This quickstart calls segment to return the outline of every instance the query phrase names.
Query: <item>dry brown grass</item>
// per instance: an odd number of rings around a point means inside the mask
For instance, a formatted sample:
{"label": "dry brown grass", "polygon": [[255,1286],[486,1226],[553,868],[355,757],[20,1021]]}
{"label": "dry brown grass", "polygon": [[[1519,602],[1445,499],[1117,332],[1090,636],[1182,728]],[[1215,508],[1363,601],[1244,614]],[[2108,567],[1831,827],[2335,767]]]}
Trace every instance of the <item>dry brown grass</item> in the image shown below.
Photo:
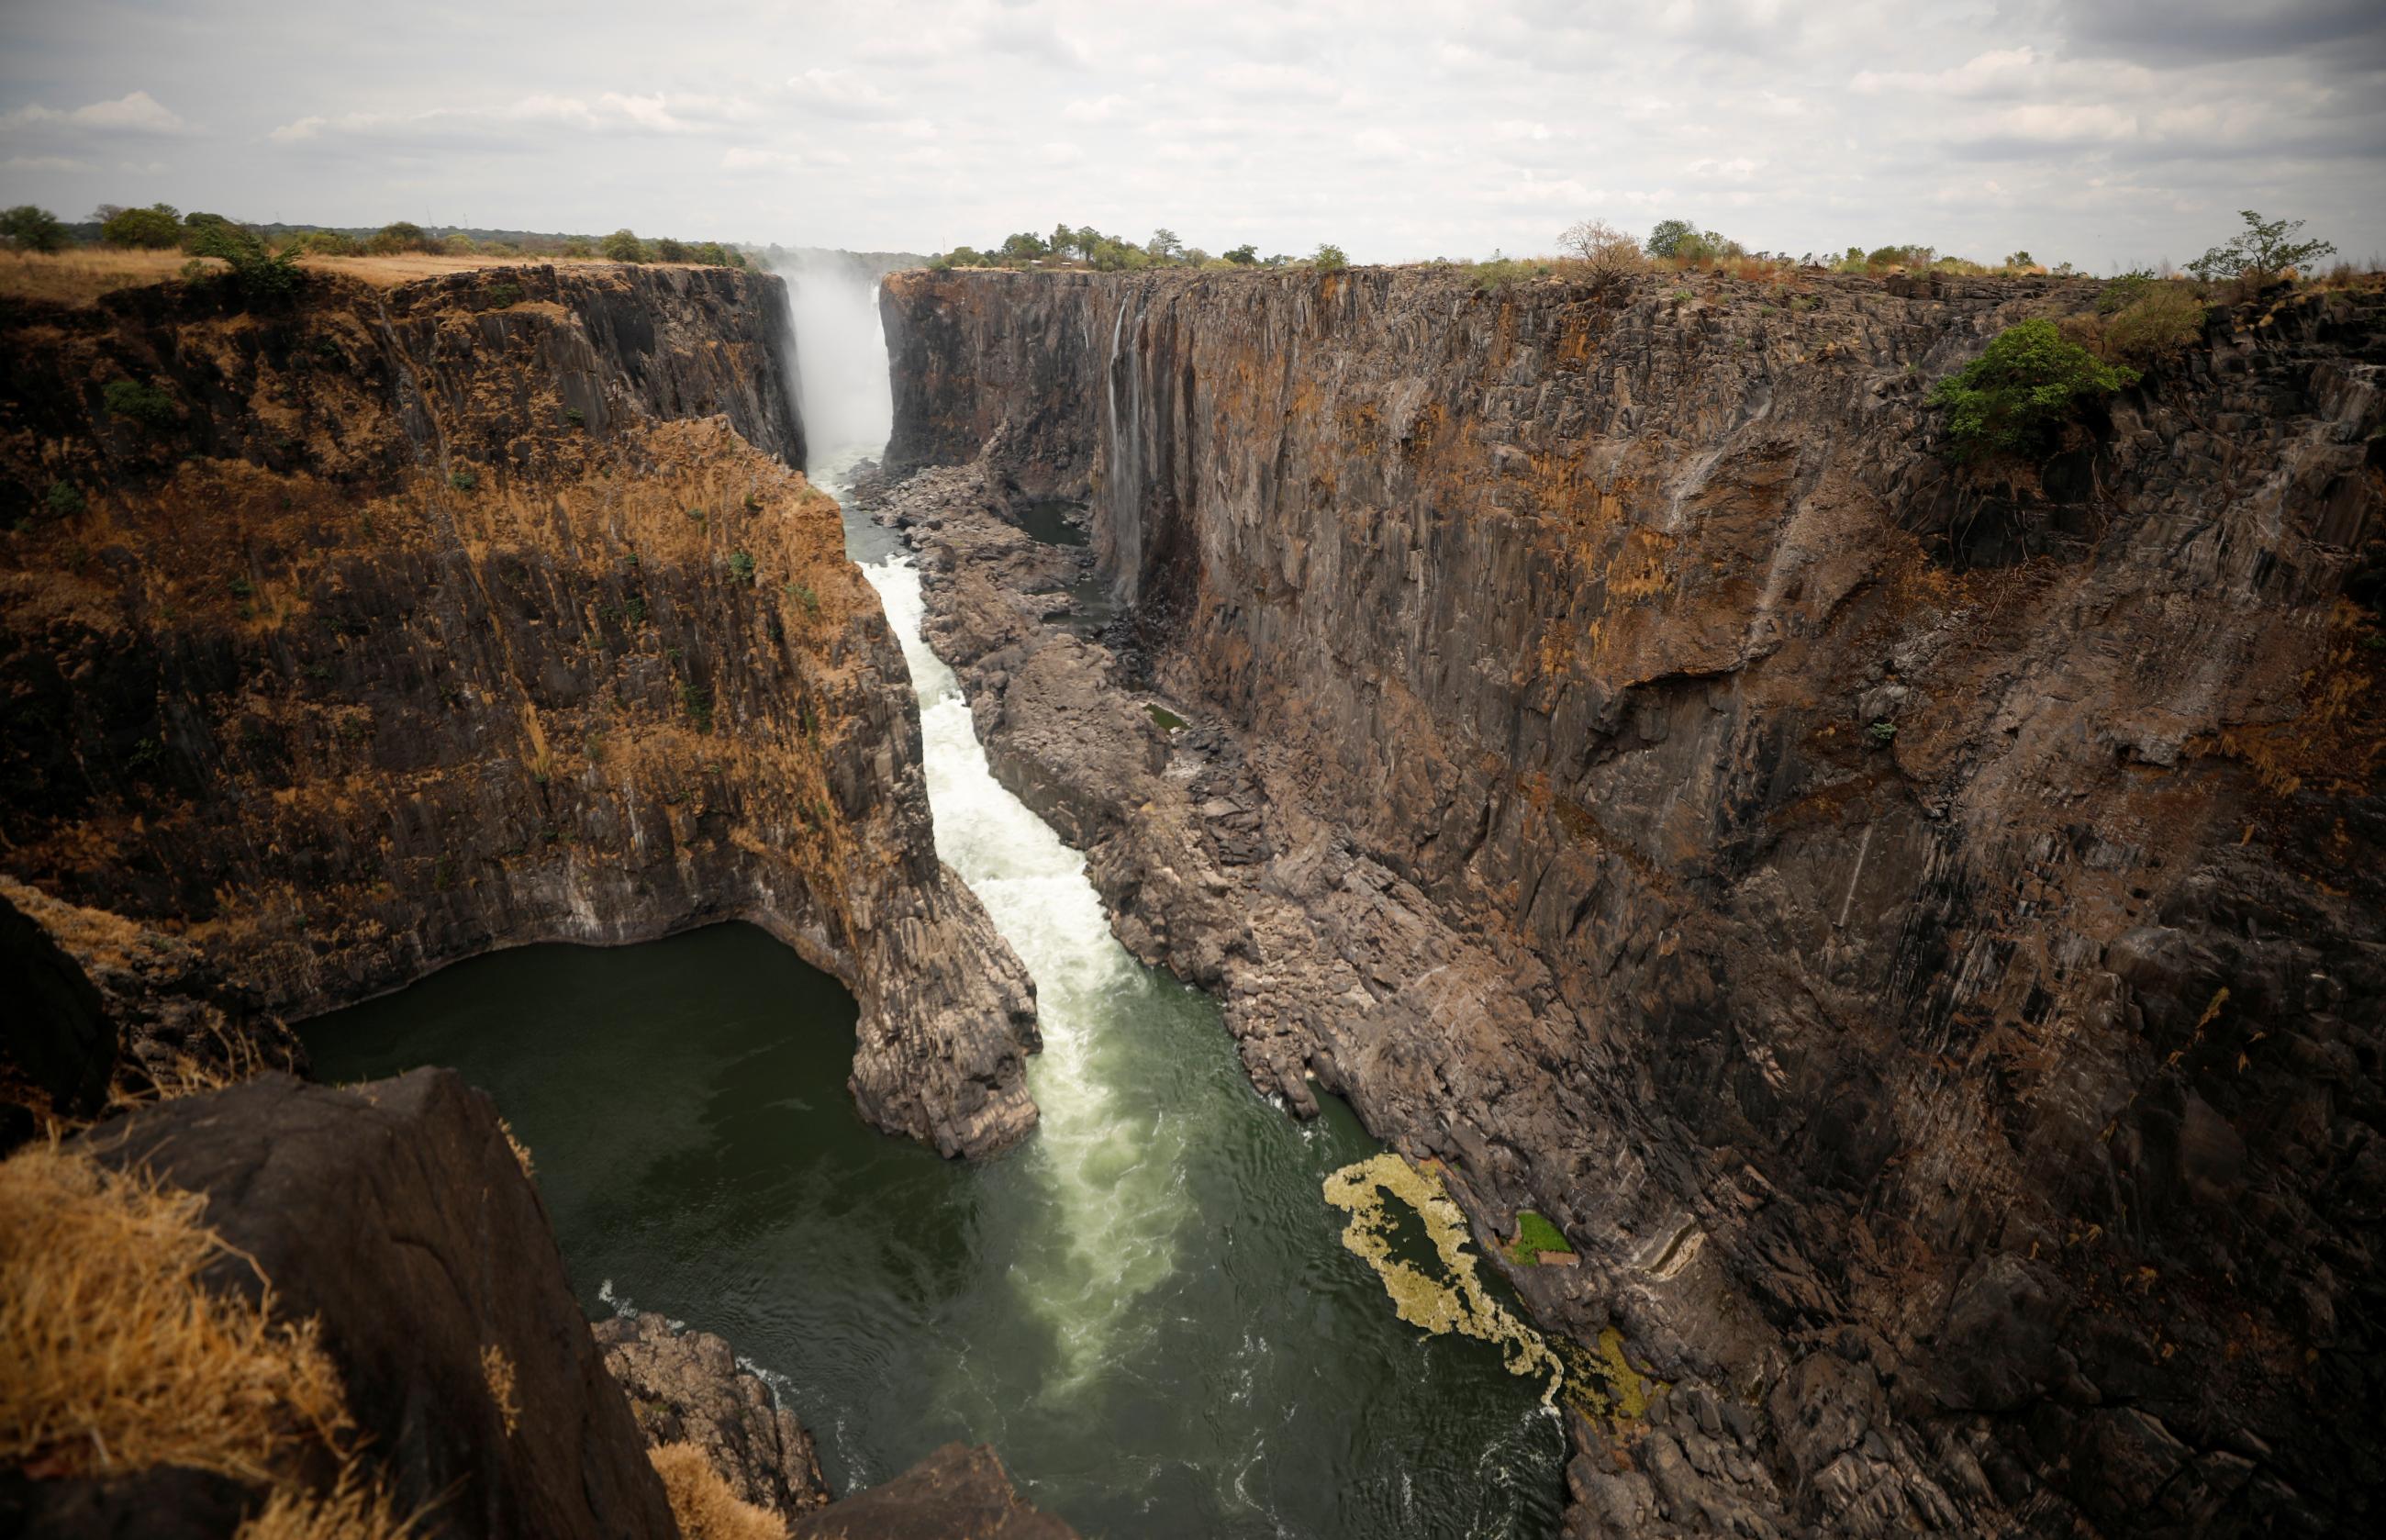
{"label": "dry brown grass", "polygon": [[[57,254],[0,252],[0,294],[83,306],[114,290],[162,282],[179,276],[192,258],[182,252],[79,248]],[[516,266],[615,267],[603,259],[541,257],[442,256],[418,253],[349,257],[308,256],[300,264],[309,270],[347,275],[385,289],[424,278],[483,269]],[[220,269],[223,265],[210,258],[199,260],[210,269]]]}
{"label": "dry brown grass", "polygon": [[520,1416],[517,1373],[513,1362],[501,1347],[490,1343],[483,1346],[480,1357],[484,1384],[500,1416],[504,1431],[509,1437],[517,1431]]}
{"label": "dry brown grass", "polygon": [[672,1511],[686,1540],[785,1540],[788,1527],[772,1511],[738,1498],[698,1447],[683,1441],[649,1449],[649,1459],[661,1479]]}
{"label": "dry brown grass", "polygon": [[232,1540],[408,1540],[416,1533],[416,1521],[396,1513],[386,1495],[351,1481],[343,1481],[331,1494],[320,1496],[291,1489],[275,1490],[263,1509],[245,1521],[235,1534]]}
{"label": "dry brown grass", "polygon": [[[168,1464],[207,1470],[268,1488],[268,1507],[239,1533],[255,1540],[403,1540],[414,1522],[394,1517],[385,1496],[361,1471],[342,1385],[310,1321],[294,1324],[273,1319],[270,1284],[258,1302],[208,1291],[199,1275],[226,1258],[255,1267],[202,1223],[205,1197],[162,1186],[145,1174],[112,1171],[55,1144],[37,1144],[0,1162],[0,1460],[42,1479],[133,1471]],[[331,1493],[309,1492],[298,1473],[309,1458],[327,1450],[340,1464]]]}
{"label": "dry brown grass", "polygon": [[209,1470],[246,1481],[269,1481],[284,1458],[309,1443],[344,1449],[349,1427],[340,1381],[317,1340],[314,1325],[276,1322],[266,1309],[208,1293],[197,1281],[202,1271],[232,1252],[200,1221],[206,1201],[46,1145],[23,1149],[0,1166],[0,1462],[36,1465],[53,1476],[172,1464]]}
{"label": "dry brown grass", "polygon": [[[112,290],[157,283],[176,277],[192,258],[179,251],[119,250],[82,248],[56,254],[0,253],[0,294],[74,305],[88,304]],[[212,269],[222,267],[212,259],[199,259]]]}
{"label": "dry brown grass", "polygon": [[530,1149],[516,1134],[508,1120],[499,1118],[499,1127],[525,1178],[535,1181],[535,1171],[534,1158]]}

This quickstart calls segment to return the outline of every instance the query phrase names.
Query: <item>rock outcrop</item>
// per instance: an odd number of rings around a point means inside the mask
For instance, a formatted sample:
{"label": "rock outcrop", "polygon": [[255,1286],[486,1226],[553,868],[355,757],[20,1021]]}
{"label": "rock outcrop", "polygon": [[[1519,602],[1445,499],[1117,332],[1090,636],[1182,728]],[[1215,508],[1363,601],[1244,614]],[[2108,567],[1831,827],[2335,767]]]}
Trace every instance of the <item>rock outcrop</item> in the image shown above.
{"label": "rock outcrop", "polygon": [[[925,554],[936,639],[964,676],[996,771],[1082,847],[1129,947],[1219,992],[1255,1082],[1300,1107],[1313,1077],[1412,1156],[1437,1156],[1486,1231],[1529,1207],[1560,1222],[1582,1263],[1516,1275],[1539,1317],[1588,1344],[1610,1324],[1659,1381],[1644,1418],[1578,1419],[1569,1533],[2225,1532],[2367,1528],[2386,1471],[2366,1429],[2386,1396],[2378,1369],[2386,968],[2380,596],[2386,299],[2376,287],[2275,295],[2213,314],[2201,339],[2074,427],[2053,460],[2000,479],[1950,470],[1924,389],[2015,319],[2088,307],[2094,286],[2049,282],[1658,279],[1595,292],[1558,281],[1489,293],[1431,271],[1244,276],[897,274],[883,292],[898,409],[889,461],[930,470],[886,499]],[[1128,613],[1096,644],[1048,621],[1071,574],[1003,521],[1024,495],[1088,496],[1102,573]]]}
{"label": "rock outcrop", "polygon": [[909,681],[874,595],[844,556],[837,508],[803,481],[781,283],[752,273],[596,266],[486,269],[384,290],[319,274],[294,305],[249,312],[225,285],[157,284],[78,308],[17,303],[0,317],[0,479],[16,528],[0,549],[0,834],[6,872],[59,902],[167,935],[252,995],[257,1022],[324,1010],[492,947],[539,940],[623,942],[735,916],[759,922],[851,986],[862,1008],[852,1088],[871,1121],[958,1156],[997,1150],[1034,1125],[1021,1056],[1034,1045],[1032,985],[973,898],[936,859]]}
{"label": "rock outcrop", "polygon": [[996,1454],[988,1446],[968,1446],[956,1443],[941,1446],[898,1476],[806,1517],[794,1526],[791,1540],[1074,1540],[1074,1532],[1061,1521],[1019,1500]]}
{"label": "rock outcrop", "polygon": [[762,1379],[739,1366],[728,1342],[697,1330],[674,1330],[671,1323],[649,1313],[599,1321],[592,1328],[608,1369],[627,1395],[635,1418],[650,1446],[687,1442],[701,1451],[735,1496],[792,1520],[828,1502],[830,1496],[811,1439],[794,1415],[779,1405]]}

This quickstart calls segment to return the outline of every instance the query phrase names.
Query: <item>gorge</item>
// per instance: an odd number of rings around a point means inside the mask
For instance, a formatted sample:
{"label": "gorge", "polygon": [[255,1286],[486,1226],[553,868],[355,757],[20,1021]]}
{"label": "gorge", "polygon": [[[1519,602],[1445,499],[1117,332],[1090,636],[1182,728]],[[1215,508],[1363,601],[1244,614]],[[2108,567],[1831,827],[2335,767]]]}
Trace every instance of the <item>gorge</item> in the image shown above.
{"label": "gorge", "polygon": [[[872,360],[789,333],[774,279],[595,265],[483,269],[383,290],[325,276],[279,316],[176,283],[10,313],[0,445],[22,520],[1,578],[9,958],[67,983],[55,1033],[11,1039],[10,1097],[49,1119],[232,1080],[99,1123],[89,1147],[206,1152],[270,1128],[426,1128],[442,1160],[372,1186],[433,1214],[463,1192],[500,1193],[558,1363],[530,1436],[391,1461],[404,1493],[466,1489],[457,1534],[670,1533],[637,1449],[660,1401],[612,1393],[578,1319],[622,1300],[712,1333],[779,1378],[834,1485],[935,1484],[990,1438],[1030,1500],[1090,1534],[2220,1533],[2360,1528],[2374,1498],[2380,1034],[2386,1023],[2377,791],[2386,299],[2375,286],[2252,295],[2021,477],[1951,468],[1922,390],[2014,320],[2092,307],[2091,282],[1935,277],[1487,286],[1434,269],[1197,275],[898,271],[880,289],[892,421],[811,404]],[[1345,1238],[1327,1179],[1388,1146],[1464,1211],[1495,1299],[1537,1324],[1562,1365],[1553,1415],[1492,1344],[1418,1331]],[[1514,1265],[1501,1249],[1530,1211],[1557,1224],[1575,1266]],[[227,1177],[216,1200],[248,1249],[308,1274],[306,1237],[257,1238]],[[1394,1224],[1393,1258],[1430,1269],[1422,1208]],[[546,1198],[512,1173],[495,1112],[525,1135]],[[572,1523],[504,1493],[595,1493]],[[147,381],[162,409],[117,411],[114,381]]]}

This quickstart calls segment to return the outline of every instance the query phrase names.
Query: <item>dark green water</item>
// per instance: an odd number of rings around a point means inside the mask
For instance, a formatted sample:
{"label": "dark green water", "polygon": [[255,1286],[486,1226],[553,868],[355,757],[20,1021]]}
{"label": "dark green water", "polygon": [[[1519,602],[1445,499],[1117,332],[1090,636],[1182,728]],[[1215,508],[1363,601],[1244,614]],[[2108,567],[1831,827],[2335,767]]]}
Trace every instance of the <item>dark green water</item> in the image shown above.
{"label": "dark green water", "polygon": [[1535,1380],[1510,1376],[1491,1343],[1424,1333],[1400,1321],[1376,1275],[1339,1243],[1343,1217],[1323,1200],[1325,1176],[1380,1149],[1339,1102],[1303,1125],[1253,1094],[1212,1002],[1136,963],[1116,944],[1075,853],[990,777],[953,676],[921,643],[918,576],[899,552],[863,550],[918,687],[938,852],[968,880],[1037,981],[1046,1049],[1029,1070],[1044,1121],[1031,1142],[996,1161],[964,1166],[866,1128],[846,1093],[855,1008],[842,989],[755,928],[731,924],[623,949],[534,946],[479,958],[301,1029],[324,1079],[355,1081],[428,1063],[453,1065],[489,1092],[531,1149],[574,1285],[593,1315],[623,1301],[722,1334],[771,1378],[816,1439],[839,1488],[886,1479],[943,1441],[991,1442],[1030,1497],[1092,1536],[1544,1536],[1556,1533],[1564,1441]]}

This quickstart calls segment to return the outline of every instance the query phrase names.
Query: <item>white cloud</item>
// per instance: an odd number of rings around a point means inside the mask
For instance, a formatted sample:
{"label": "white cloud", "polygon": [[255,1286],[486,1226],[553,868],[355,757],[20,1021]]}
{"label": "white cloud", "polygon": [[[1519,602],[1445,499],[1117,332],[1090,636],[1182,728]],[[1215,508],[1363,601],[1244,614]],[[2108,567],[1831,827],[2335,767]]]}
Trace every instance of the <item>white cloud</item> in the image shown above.
{"label": "white cloud", "polygon": [[787,79],[785,86],[796,100],[842,115],[873,118],[899,117],[904,110],[902,104],[884,92],[870,80],[851,70],[812,68]]}
{"label": "white cloud", "polygon": [[0,131],[41,128],[83,129],[141,134],[177,135],[191,132],[191,125],[144,91],[136,90],[119,98],[94,102],[70,111],[58,111],[34,103],[0,117]]}
{"label": "white cloud", "polygon": [[1899,93],[1926,94],[1940,96],[1975,97],[2018,94],[2038,71],[2039,56],[2032,47],[2025,46],[1983,52],[1953,68],[1933,71],[1904,70],[1886,71],[1860,70],[1852,79],[1850,87],[1860,94],[1874,95]]}
{"label": "white cloud", "polygon": [[1209,71],[1206,78],[1212,86],[1232,96],[1267,100],[1291,97],[1325,101],[1337,99],[1343,90],[1337,81],[1314,70],[1294,65],[1241,61]]}
{"label": "white cloud", "polygon": [[[371,225],[392,218],[561,230],[615,229],[923,251],[1066,220],[1134,234],[1164,224],[1198,244],[1303,251],[1330,239],[1362,260],[1550,249],[1563,225],[1591,216],[1636,228],[1677,216],[1761,248],[1832,249],[1912,240],[1978,257],[2018,248],[2090,264],[2188,257],[2227,235],[2239,207],[2303,219],[2349,252],[2386,247],[2386,99],[2370,72],[2386,56],[2386,16],[2354,0],[2043,0],[1938,8],[1924,20],[1878,0],[1666,0],[1631,8],[1542,0],[924,0],[842,7],[779,0],[710,0],[699,26],[660,28],[632,0],[577,0],[570,26],[484,5],[471,46],[392,11],[354,57],[323,46],[325,20],[256,27],[257,0],[179,0],[175,27],[127,29],[107,6],[31,6],[22,20],[42,97],[0,97],[0,153],[18,185],[0,199],[67,207],[140,194],[248,216]],[[199,125],[136,85],[236,76],[251,85],[209,94]],[[165,148],[200,134],[268,152],[179,157]],[[180,182],[115,169],[155,158],[173,163]]]}

